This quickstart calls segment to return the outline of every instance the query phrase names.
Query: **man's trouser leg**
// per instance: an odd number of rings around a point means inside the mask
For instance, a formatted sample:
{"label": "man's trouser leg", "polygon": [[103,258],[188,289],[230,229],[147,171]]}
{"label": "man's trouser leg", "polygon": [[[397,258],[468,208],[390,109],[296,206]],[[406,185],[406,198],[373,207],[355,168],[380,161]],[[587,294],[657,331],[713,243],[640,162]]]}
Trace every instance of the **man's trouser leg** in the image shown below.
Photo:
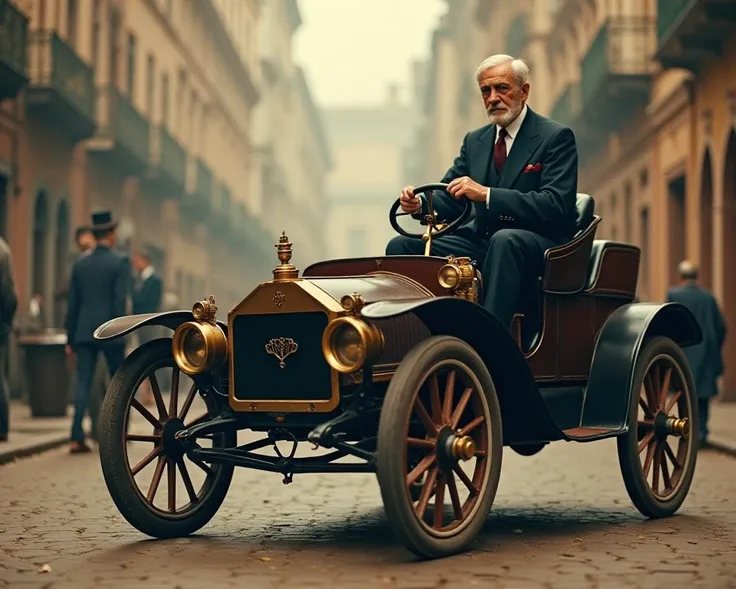
{"label": "man's trouser leg", "polygon": [[10,425],[10,391],[6,371],[7,361],[9,346],[8,342],[0,342],[0,439],[8,436]]}
{"label": "man's trouser leg", "polygon": [[555,245],[551,240],[527,230],[501,229],[491,236],[482,269],[485,295],[484,307],[496,317],[505,327],[510,328],[523,286],[544,272],[544,252]]}
{"label": "man's trouser leg", "polygon": [[99,349],[97,345],[92,344],[77,346],[75,350],[76,356],[77,379],[75,395],[75,409],[71,432],[71,441],[80,442],[84,442],[85,436],[82,425],[84,417],[87,412]]}

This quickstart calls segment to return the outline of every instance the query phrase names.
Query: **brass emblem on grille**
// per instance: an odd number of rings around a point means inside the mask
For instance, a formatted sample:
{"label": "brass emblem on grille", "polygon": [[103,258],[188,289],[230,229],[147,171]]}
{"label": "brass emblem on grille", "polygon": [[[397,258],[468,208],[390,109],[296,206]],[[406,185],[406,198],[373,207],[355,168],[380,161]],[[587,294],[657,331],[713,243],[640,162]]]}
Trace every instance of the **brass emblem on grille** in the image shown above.
{"label": "brass emblem on grille", "polygon": [[280,291],[276,291],[276,292],[272,298],[273,301],[277,307],[281,307],[285,302],[286,298],[286,295]]}
{"label": "brass emblem on grille", "polygon": [[281,369],[285,367],[285,359],[298,350],[298,344],[291,338],[285,338],[284,337],[271,339],[265,346],[265,350],[267,354],[275,356],[279,360]]}

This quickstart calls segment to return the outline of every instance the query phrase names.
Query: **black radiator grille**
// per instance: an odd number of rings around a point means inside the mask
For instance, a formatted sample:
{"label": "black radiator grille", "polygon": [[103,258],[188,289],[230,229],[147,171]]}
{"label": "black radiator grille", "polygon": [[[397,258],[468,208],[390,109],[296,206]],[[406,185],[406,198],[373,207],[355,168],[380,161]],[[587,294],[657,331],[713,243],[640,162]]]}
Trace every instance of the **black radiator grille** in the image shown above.
{"label": "black radiator grille", "polygon": [[[234,395],[238,400],[294,401],[308,400],[325,401],[331,398],[331,371],[321,352],[321,338],[329,320],[324,312],[306,312],[304,313],[252,315],[240,315],[233,319],[231,338],[234,379]],[[279,342],[280,338],[291,339],[299,347],[283,359],[283,368],[278,357],[265,351],[270,342],[274,352],[284,351]]]}

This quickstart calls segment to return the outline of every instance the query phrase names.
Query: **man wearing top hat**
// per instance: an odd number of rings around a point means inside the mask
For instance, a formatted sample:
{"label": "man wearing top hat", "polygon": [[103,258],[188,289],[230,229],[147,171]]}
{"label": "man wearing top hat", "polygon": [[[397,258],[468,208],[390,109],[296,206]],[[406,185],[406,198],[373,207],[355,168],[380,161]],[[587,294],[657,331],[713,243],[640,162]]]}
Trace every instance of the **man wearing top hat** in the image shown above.
{"label": "man wearing top hat", "polygon": [[107,321],[126,314],[126,303],[130,281],[129,260],[113,250],[115,242],[117,225],[109,211],[99,211],[92,214],[91,230],[95,241],[94,249],[87,255],[79,257],[73,264],[69,285],[66,327],[68,340],[67,353],[76,355],[77,382],[75,393],[75,413],[71,431],[71,453],[89,452],[82,426],[82,422],[90,401],[92,384],[99,352],[103,352],[111,377],[116,371],[124,359],[125,339],[121,338],[108,342],[101,342],[94,339],[93,334],[96,328]]}

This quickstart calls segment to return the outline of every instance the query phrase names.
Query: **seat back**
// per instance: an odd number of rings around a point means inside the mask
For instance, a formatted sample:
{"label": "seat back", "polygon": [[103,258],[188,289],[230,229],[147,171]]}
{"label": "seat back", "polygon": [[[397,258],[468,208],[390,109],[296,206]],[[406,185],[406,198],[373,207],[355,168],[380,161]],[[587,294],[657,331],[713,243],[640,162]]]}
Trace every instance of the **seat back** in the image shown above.
{"label": "seat back", "polygon": [[584,193],[577,193],[576,202],[576,209],[575,238],[582,232],[586,230],[594,219],[595,200],[589,195]]}

